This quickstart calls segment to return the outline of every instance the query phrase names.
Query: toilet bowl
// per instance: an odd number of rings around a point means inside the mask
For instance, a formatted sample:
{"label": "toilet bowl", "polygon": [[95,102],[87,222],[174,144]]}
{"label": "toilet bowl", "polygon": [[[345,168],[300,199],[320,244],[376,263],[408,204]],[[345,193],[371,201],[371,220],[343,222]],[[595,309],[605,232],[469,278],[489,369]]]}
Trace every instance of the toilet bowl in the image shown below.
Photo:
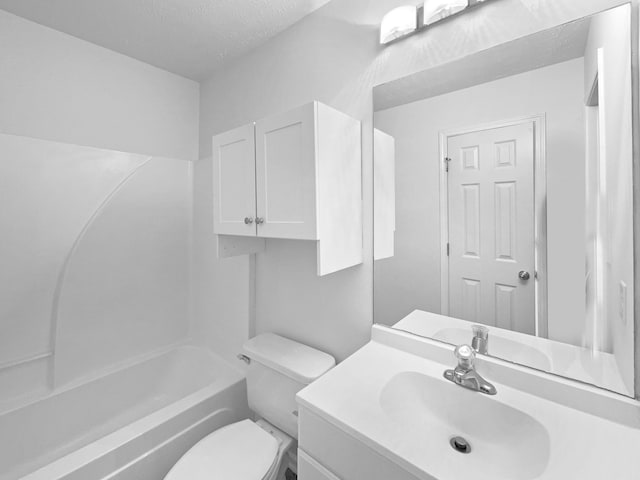
{"label": "toilet bowl", "polygon": [[257,336],[246,342],[243,347],[243,358],[250,359],[247,374],[247,387],[249,407],[260,418],[256,421],[244,420],[223,427],[203,438],[182,456],[165,477],[165,480],[277,480],[286,465],[283,460],[297,439],[297,408],[295,398],[296,393],[335,365],[334,358],[325,353],[277,335],[268,333]]}
{"label": "toilet bowl", "polygon": [[263,420],[254,421],[244,420],[219,429],[201,440],[186,453],[181,458],[166,476],[164,480],[207,480],[220,479],[249,480],[276,480],[284,457],[294,440]]}

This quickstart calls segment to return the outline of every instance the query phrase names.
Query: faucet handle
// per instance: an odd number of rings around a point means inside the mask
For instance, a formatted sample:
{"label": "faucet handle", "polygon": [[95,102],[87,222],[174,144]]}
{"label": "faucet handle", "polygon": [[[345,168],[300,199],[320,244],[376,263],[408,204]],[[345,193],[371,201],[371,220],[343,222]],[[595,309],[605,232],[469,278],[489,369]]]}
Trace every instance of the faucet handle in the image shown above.
{"label": "faucet handle", "polygon": [[475,357],[475,352],[473,348],[468,345],[464,344],[456,347],[454,353],[458,360],[458,366],[465,369],[469,370],[473,368]]}

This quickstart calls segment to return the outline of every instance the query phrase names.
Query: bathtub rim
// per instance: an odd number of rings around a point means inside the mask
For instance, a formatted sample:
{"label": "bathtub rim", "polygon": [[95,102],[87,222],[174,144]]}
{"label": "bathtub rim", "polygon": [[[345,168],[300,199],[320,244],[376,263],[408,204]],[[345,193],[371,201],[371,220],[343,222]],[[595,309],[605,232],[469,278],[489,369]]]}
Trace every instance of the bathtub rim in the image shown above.
{"label": "bathtub rim", "polygon": [[[89,383],[99,380],[110,375],[116,374],[140,364],[152,361],[175,350],[186,349],[193,349],[204,352],[213,359],[216,365],[224,365],[225,369],[231,371],[244,378],[246,374],[242,369],[226,360],[209,348],[193,343],[190,338],[160,347],[105,367],[61,386],[46,386],[46,390],[24,397],[18,397],[4,402],[0,400],[0,416],[6,415],[26,407],[34,405],[51,397],[65,393]],[[51,355],[46,355],[41,358],[53,357]]]}
{"label": "bathtub rim", "polygon": [[[183,398],[145,416],[123,427],[40,467],[20,477],[16,480],[63,480],[66,476],[71,475],[78,470],[86,467],[98,459],[126,445],[170,420],[207,401],[212,399],[226,388],[230,388],[245,379],[240,378],[235,381],[223,383],[221,379]],[[207,418],[227,410],[227,406],[210,412]],[[193,426],[189,425],[168,439],[176,437]],[[196,423],[207,419],[203,418]]]}

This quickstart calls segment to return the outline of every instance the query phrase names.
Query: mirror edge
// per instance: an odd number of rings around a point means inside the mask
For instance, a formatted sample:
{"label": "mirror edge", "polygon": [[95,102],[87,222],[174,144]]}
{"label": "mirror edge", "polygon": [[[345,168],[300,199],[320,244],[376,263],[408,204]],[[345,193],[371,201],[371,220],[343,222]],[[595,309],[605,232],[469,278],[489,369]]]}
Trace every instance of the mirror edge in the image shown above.
{"label": "mirror edge", "polygon": [[635,399],[640,401],[640,288],[638,288],[640,284],[640,70],[639,66],[640,44],[640,5],[638,1],[631,1],[631,44],[632,102],[632,143],[633,195],[634,241],[634,294],[634,343],[635,347],[634,374]]}

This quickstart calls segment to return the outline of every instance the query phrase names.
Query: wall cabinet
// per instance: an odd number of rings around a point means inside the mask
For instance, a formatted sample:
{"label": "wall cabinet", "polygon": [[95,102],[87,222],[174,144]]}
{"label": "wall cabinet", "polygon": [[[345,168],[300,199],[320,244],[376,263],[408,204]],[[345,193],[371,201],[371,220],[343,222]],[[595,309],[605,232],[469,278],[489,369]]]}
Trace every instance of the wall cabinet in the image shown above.
{"label": "wall cabinet", "polygon": [[362,262],[361,128],[357,120],[318,102],[314,102],[303,106],[218,135],[213,138],[214,232],[220,236],[229,236],[280,239],[309,240],[318,242],[318,275],[324,275]]}

